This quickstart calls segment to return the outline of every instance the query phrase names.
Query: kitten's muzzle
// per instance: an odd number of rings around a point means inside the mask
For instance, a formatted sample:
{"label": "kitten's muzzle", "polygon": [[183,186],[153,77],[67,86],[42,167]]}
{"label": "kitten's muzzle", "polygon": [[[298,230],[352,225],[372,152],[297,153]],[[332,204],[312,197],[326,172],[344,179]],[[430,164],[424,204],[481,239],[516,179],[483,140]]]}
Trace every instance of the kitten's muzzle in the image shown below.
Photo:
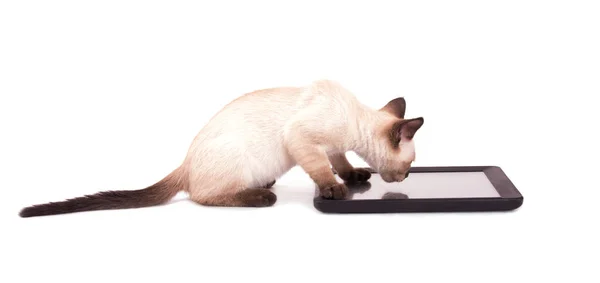
{"label": "kitten's muzzle", "polygon": [[405,180],[409,176],[409,172],[401,173],[403,172],[382,172],[380,175],[384,181],[389,183],[394,182],[401,182]]}

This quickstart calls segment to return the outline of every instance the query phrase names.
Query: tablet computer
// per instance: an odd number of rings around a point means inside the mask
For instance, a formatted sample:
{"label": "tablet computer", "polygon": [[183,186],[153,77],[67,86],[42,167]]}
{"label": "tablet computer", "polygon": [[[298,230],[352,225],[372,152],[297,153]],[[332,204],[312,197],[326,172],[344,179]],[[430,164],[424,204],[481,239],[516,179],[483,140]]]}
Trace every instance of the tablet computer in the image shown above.
{"label": "tablet computer", "polygon": [[[345,200],[332,200],[321,197],[317,186],[313,204],[317,210],[326,213],[389,213],[412,212],[441,212],[508,211],[521,207],[524,198],[499,166],[450,166],[448,167],[414,167],[410,169],[408,177],[402,182],[386,183],[374,170],[367,168],[372,174],[371,178],[367,181],[362,183],[346,183],[349,193]],[[341,178],[336,174],[338,181],[343,182]]]}

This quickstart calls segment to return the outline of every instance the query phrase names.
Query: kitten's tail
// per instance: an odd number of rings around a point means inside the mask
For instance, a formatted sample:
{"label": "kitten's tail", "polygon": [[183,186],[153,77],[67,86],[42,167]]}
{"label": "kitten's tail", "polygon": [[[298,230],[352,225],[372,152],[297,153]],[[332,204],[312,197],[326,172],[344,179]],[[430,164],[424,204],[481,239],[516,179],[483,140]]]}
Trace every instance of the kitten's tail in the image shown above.
{"label": "kitten's tail", "polygon": [[185,173],[182,167],[180,167],[157,183],[144,189],[134,190],[106,191],[101,192],[91,195],[87,195],[59,202],[52,202],[30,206],[22,209],[19,214],[20,217],[30,217],[51,215],[98,210],[124,209],[154,206],[166,203],[176,195],[180,190],[187,190],[187,185],[188,177]]}

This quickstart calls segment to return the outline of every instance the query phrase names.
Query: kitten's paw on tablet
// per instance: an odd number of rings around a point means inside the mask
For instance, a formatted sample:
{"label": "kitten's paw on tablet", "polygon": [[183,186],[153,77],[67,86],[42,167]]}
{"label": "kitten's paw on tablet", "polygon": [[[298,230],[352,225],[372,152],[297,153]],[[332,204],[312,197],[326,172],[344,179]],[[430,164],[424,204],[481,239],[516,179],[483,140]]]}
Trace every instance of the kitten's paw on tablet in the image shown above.
{"label": "kitten's paw on tablet", "polygon": [[323,197],[327,199],[333,199],[338,200],[345,199],[348,194],[348,188],[343,184],[338,184],[340,183],[332,185],[320,189],[322,197]]}
{"label": "kitten's paw on tablet", "polygon": [[361,182],[365,182],[371,178],[371,173],[368,169],[360,168],[355,168],[354,170],[347,172],[343,172],[339,174],[340,178],[349,183]]}

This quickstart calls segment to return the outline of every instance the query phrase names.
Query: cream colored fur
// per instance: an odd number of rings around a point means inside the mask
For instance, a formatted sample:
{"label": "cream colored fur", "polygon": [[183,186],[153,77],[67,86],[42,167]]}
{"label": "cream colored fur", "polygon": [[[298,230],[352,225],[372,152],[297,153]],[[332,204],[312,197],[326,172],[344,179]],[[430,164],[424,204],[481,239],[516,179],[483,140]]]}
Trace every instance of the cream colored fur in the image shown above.
{"label": "cream colored fur", "polygon": [[230,195],[245,189],[261,187],[277,179],[296,165],[301,166],[316,183],[323,186],[332,183],[331,164],[343,170],[353,170],[343,153],[354,151],[376,170],[386,173],[387,181],[402,181],[415,156],[413,141],[402,143],[397,151],[392,148],[388,138],[390,126],[399,119],[388,112],[370,108],[360,103],[352,93],[335,81],[321,80],[304,87],[290,87],[259,90],[242,96],[229,104],[216,114],[194,139],[185,160],[177,174],[186,174],[174,177],[187,180],[186,190],[192,199],[200,203],[207,203],[212,198],[225,194]]}

